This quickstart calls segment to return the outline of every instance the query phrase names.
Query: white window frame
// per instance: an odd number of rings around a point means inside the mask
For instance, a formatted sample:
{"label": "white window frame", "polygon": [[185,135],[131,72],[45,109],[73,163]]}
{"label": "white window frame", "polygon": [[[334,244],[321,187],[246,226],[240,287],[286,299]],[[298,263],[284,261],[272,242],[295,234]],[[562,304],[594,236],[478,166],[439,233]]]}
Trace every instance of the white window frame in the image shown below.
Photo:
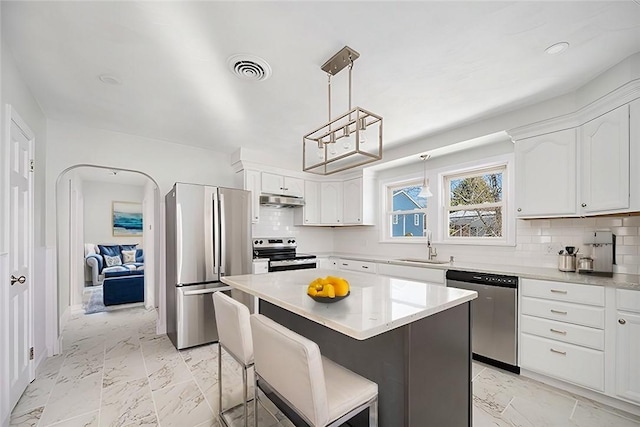
{"label": "white window frame", "polygon": [[[440,207],[437,211],[437,218],[432,218],[438,226],[436,243],[460,245],[501,246],[515,246],[515,226],[516,222],[514,208],[514,193],[515,189],[513,167],[513,153],[467,163],[454,168],[442,169],[438,171],[438,199]],[[447,178],[457,177],[495,170],[504,166],[502,181],[503,231],[503,237],[450,237],[448,231],[449,222],[448,214],[449,208],[448,204],[449,188]],[[495,204],[488,204],[481,207],[490,207]]]}
{"label": "white window frame", "polygon": [[[380,243],[400,243],[425,244],[426,240],[426,236],[402,236],[392,237],[391,234],[393,222],[393,215],[400,215],[399,211],[392,211],[391,206],[392,200],[390,196],[393,189],[417,185],[421,185],[423,180],[423,175],[411,175],[388,180],[381,182],[381,207],[381,217],[383,222],[380,228]],[[418,209],[405,211],[401,211],[401,215],[410,214],[425,214],[425,224],[428,221],[429,209],[426,209]]]}

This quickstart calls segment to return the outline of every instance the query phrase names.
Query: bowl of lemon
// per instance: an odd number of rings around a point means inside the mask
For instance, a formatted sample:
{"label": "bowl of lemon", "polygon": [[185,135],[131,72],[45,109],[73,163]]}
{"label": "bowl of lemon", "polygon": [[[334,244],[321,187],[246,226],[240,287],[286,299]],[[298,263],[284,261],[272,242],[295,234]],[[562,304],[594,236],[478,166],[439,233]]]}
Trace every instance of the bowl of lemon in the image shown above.
{"label": "bowl of lemon", "polygon": [[321,277],[315,279],[308,285],[307,294],[313,299],[318,302],[327,303],[331,303],[339,301],[350,295],[350,289],[348,281],[344,278],[333,276],[328,276],[323,278]]}

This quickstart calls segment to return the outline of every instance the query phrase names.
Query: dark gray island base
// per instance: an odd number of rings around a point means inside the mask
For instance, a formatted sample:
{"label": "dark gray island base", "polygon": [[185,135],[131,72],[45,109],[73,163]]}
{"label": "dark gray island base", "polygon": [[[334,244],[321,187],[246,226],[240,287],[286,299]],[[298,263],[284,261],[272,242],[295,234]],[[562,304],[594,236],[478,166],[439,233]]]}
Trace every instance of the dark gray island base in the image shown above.
{"label": "dark gray island base", "polygon": [[[357,340],[260,299],[259,312],[279,323],[317,343],[323,355],[361,375],[377,383],[379,388],[379,427],[409,426],[414,427],[472,427],[471,343],[470,338],[470,301],[364,340]],[[349,426],[368,426],[367,417],[365,413],[349,421]],[[281,407],[284,412],[289,415],[287,408]]]}

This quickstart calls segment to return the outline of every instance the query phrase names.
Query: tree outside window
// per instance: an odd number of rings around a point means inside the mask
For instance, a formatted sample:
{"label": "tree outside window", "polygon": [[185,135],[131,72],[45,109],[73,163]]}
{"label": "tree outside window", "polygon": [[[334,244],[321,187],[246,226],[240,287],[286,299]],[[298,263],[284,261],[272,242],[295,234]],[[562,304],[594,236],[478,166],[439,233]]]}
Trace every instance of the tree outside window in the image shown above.
{"label": "tree outside window", "polygon": [[468,172],[458,175],[444,176],[444,188],[448,189],[446,197],[446,230],[448,230],[448,238],[456,239],[461,238],[502,238],[505,234],[505,204],[503,196],[503,176],[507,166],[502,167]]}

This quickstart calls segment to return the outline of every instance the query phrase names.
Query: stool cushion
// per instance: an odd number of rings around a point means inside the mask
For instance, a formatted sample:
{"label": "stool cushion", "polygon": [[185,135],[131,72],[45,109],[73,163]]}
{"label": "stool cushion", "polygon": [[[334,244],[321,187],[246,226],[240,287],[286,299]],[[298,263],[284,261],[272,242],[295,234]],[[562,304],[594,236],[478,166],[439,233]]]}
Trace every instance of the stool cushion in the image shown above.
{"label": "stool cushion", "polygon": [[256,373],[293,405],[295,409],[315,425],[326,425],[329,420],[329,414],[322,358],[318,347],[316,343],[301,336],[262,315],[251,315],[251,324],[254,347],[255,367]]}
{"label": "stool cushion", "polygon": [[228,296],[222,292],[214,292],[212,295],[218,332],[219,342],[238,359],[243,362],[245,366],[252,364],[254,360],[254,356],[251,329],[250,320],[250,313],[248,307]]}
{"label": "stool cushion", "polygon": [[323,356],[322,359],[325,377],[326,391],[328,397],[329,415],[329,422],[332,422],[355,408],[369,401],[378,395],[378,388],[377,384],[351,371]]}

